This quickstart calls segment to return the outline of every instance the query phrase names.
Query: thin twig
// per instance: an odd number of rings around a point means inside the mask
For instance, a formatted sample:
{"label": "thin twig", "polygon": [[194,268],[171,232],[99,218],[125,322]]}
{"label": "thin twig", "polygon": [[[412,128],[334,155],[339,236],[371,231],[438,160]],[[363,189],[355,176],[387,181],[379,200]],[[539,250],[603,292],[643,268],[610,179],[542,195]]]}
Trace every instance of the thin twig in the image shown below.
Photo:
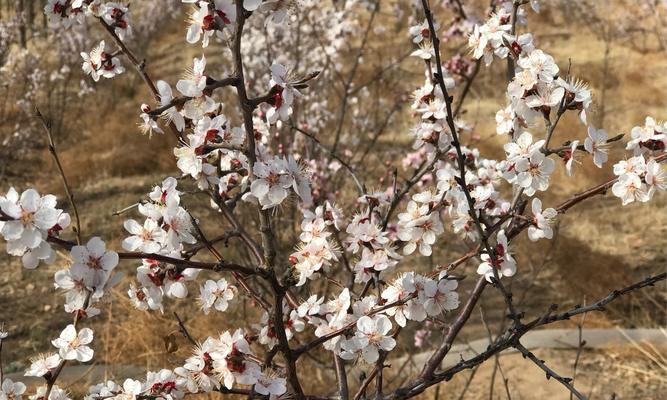
{"label": "thin twig", "polygon": [[330,157],[333,158],[342,164],[348,171],[350,175],[353,179],[361,196],[365,194],[365,185],[359,180],[353,167],[332,150],[325,145],[316,137],[311,133],[291,123],[291,128],[300,133],[306,136],[312,140],[320,147],[327,152],[328,152]]}
{"label": "thin twig", "polygon": [[176,318],[181,332],[184,337],[194,346],[198,346],[198,345],[197,341],[193,338],[184,324],[182,320],[176,312],[174,310],[173,314],[175,318]]}
{"label": "thin twig", "polygon": [[521,343],[517,342],[514,346],[516,349],[520,351],[524,358],[528,358],[545,372],[547,379],[554,378],[569,390],[571,394],[572,394],[581,400],[586,400],[587,398],[576,389],[571,383],[572,379],[568,378],[562,377],[546,365],[543,360],[541,360],[534,355],[534,354],[524,347]]}
{"label": "thin twig", "polygon": [[651,276],[624,288],[611,291],[607,296],[592,304],[585,306],[578,306],[565,312],[556,314],[553,313],[555,307],[553,306],[542,316],[528,323],[512,328],[502,335],[483,352],[467,360],[462,360],[453,366],[441,372],[436,373],[429,379],[417,379],[385,396],[385,400],[407,399],[423,392],[429,387],[445,380],[449,380],[455,375],[462,371],[476,367],[503,350],[513,347],[523,335],[536,328],[559,321],[569,320],[572,316],[594,311],[604,311],[606,305],[627,294],[652,286],[667,279],[667,273],[662,273],[658,275]]}
{"label": "thin twig", "polygon": [[[586,342],[583,338],[583,326],[585,322],[586,314],[585,312],[582,316],[581,321],[577,324],[578,334],[578,342],[577,351],[575,359],[573,366],[572,385],[576,381],[577,369],[582,352]],[[573,398],[574,395],[571,391],[570,396],[570,400],[574,399]],[[586,302],[584,297],[584,299],[584,305]]]}
{"label": "thin twig", "polygon": [[[160,95],[154,82],[149,75],[145,68],[146,65],[145,60],[141,61],[134,54],[119,37],[116,33],[114,28],[110,25],[101,17],[97,17],[97,19],[113,40],[120,48],[123,54],[128,58],[135,68],[137,72],[148,87],[156,102],[160,103]],[[179,142],[182,140],[181,134],[171,120],[168,125],[172,133]]]}
{"label": "thin twig", "polygon": [[42,114],[38,108],[35,108],[36,117],[40,119],[48,139],[49,150],[54,159],[62,179],[65,190],[69,201],[75,215],[77,244],[82,244],[81,235],[81,224],[77,206],[74,200],[74,196],[72,192],[58,155],[56,149],[51,130],[51,123]]}

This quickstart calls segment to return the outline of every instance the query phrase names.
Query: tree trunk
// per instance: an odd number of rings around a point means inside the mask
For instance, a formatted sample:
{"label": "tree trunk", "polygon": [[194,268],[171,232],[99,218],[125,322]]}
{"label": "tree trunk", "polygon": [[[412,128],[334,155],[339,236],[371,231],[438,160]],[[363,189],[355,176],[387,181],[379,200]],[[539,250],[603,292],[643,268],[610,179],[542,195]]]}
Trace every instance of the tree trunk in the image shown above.
{"label": "tree trunk", "polygon": [[17,8],[16,12],[19,19],[19,41],[20,45],[24,50],[27,46],[26,33],[26,20],[24,0],[19,0],[17,4]]}
{"label": "tree trunk", "polygon": [[34,11],[35,4],[39,3],[38,2],[32,1],[27,2],[29,3],[26,12],[25,24],[30,38],[32,38],[34,33],[34,22],[35,10]]}

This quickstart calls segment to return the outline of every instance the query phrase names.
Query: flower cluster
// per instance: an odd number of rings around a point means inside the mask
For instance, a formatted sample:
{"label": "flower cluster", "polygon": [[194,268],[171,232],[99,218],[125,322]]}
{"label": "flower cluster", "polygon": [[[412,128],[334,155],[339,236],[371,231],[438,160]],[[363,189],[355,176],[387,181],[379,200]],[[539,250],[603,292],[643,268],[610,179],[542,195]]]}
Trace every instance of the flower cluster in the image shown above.
{"label": "flower cluster", "polygon": [[612,187],[612,193],[621,199],[624,206],[635,201],[646,202],[652,198],[656,191],[664,191],[667,187],[667,174],[659,162],[654,159],[645,160],[644,155],[639,155],[626,160],[622,160],[613,166],[613,173],[619,177]]}
{"label": "flower cluster", "polygon": [[83,23],[86,16],[91,16],[103,20],[115,33],[122,40],[128,37],[132,34],[129,7],[118,2],[103,2],[100,0],[48,0],[48,4],[44,7],[44,11],[51,24],[64,26],[66,29],[77,23]]}
{"label": "flower cluster", "polygon": [[332,242],[330,229],[338,229],[336,225],[337,220],[341,217],[340,212],[333,206],[327,202],[325,204],[317,207],[314,213],[310,211],[306,211],[301,226],[300,242],[295,252],[291,254],[289,260],[293,267],[297,278],[297,286],[304,285],[308,279],[315,279],[317,273],[321,270],[325,270],[334,262],[338,260],[337,254],[338,250],[335,244]]}
{"label": "flower cluster", "polygon": [[665,152],[667,145],[667,123],[658,123],[651,117],[646,117],[644,126],[640,126],[634,127],[631,131],[631,140],[627,143],[626,148],[628,150],[632,150],[635,156],[649,152],[656,151]]}
{"label": "flower cluster", "polygon": [[[516,262],[510,251],[508,240],[503,229],[497,233],[497,242],[496,247],[490,250],[494,253],[491,255],[485,252],[481,255],[482,263],[478,265],[477,274],[484,275],[487,281],[492,282],[496,278],[496,273],[498,278],[507,277],[512,277],[516,272]],[[533,206],[537,205],[535,202]]]}
{"label": "flower cluster", "polygon": [[297,161],[292,156],[284,157],[273,156],[262,161],[260,160],[255,163],[253,167],[253,171],[254,178],[250,186],[250,192],[244,196],[244,200],[249,201],[256,201],[265,209],[273,208],[279,205],[288,197],[292,190],[301,198],[305,205],[309,205],[312,201],[309,182],[308,181],[308,171]]}
{"label": "flower cluster", "polygon": [[[278,333],[274,324],[273,316],[266,312],[264,312],[260,320],[260,324],[253,327],[258,331],[259,343],[268,347],[266,348],[273,349],[279,342]],[[292,310],[285,304],[282,311],[284,332],[285,336],[288,341],[294,337],[295,333],[304,331],[305,325],[299,314],[298,310]]]}
{"label": "flower cluster", "polygon": [[91,76],[93,80],[97,82],[99,80],[100,76],[106,78],[112,78],[115,76],[124,72],[124,68],[118,59],[105,51],[105,42],[101,41],[90,53],[81,52],[81,56],[83,59],[82,69],[86,74]]}
{"label": "flower cluster", "polygon": [[162,255],[179,259],[185,244],[193,244],[197,242],[193,234],[193,219],[190,215],[180,204],[181,193],[176,189],[177,183],[176,178],[168,177],[150,192],[147,200],[139,204],[138,211],[146,217],[142,225],[133,219],[125,220],[124,227],[130,235],[122,241],[123,248],[129,251],[138,251],[146,254],[142,264],[137,270],[137,278],[141,287],[131,287],[128,293],[135,306],[140,309],[162,310],[162,299],[164,295],[174,298],[183,298],[187,296],[188,292],[185,282],[195,279],[199,270],[188,268],[183,268],[160,261],[150,255]]}
{"label": "flower cluster", "polygon": [[188,392],[192,393],[205,392],[220,388],[221,384],[228,388],[232,388],[235,381],[242,384],[252,384],[257,381],[257,376],[262,373],[260,366],[251,358],[253,354],[242,330],[238,329],[232,334],[226,331],[216,338],[209,337],[200,345],[196,347],[192,356],[185,360],[183,367],[176,368],[174,372],[177,376],[176,385],[182,387]]}
{"label": "flower cluster", "polygon": [[378,209],[386,205],[387,201],[380,196],[366,196],[360,200],[369,202],[369,206],[365,211],[354,216],[346,228],[347,237],[345,241],[347,245],[346,250],[356,254],[360,253],[360,259],[354,264],[353,269],[355,273],[355,282],[367,282],[373,278],[382,279],[393,272],[401,257],[395,250],[395,246],[385,229],[381,225],[381,219]]}
{"label": "flower cluster", "polygon": [[[429,316],[434,317],[457,308],[459,304],[458,295],[455,291],[459,283],[442,273],[440,278],[436,280],[412,273],[404,273],[383,291],[381,300],[372,295],[353,301],[348,289],[344,289],[339,295],[326,303],[314,296],[310,298],[298,308],[299,315],[306,317],[308,324],[315,326],[315,334],[320,337],[337,332],[341,334],[324,343],[325,349],[332,351],[344,359],[351,360],[360,357],[368,363],[374,363],[378,359],[380,351],[391,351],[396,343],[390,333],[392,324],[388,316],[393,316],[397,324],[402,327],[406,325],[407,320],[422,321]],[[345,335],[345,330],[352,327],[356,328]]]}
{"label": "flower cluster", "polygon": [[70,215],[57,208],[56,199],[53,195],[40,196],[36,190],[29,189],[20,194],[12,187],[5,196],[0,196],[0,225],[0,232],[7,243],[7,251],[10,255],[22,257],[23,267],[34,270],[42,260],[50,264],[55,261],[55,253],[47,240],[51,236],[57,237],[59,233],[68,227],[70,223]]}
{"label": "flower cluster", "polygon": [[458,282],[452,279],[444,273],[441,273],[438,280],[430,279],[412,272],[402,274],[389,285],[382,293],[381,297],[388,303],[401,303],[395,307],[387,309],[387,315],[392,316],[398,325],[402,327],[406,326],[407,320],[422,322],[428,316],[435,317],[457,308],[459,304],[458,295],[455,291],[458,286]]}
{"label": "flower cluster", "polygon": [[277,376],[272,370],[262,370],[250,348],[251,347],[240,328],[233,333],[226,331],[216,337],[209,337],[194,349],[194,354],[185,360],[184,365],[171,370],[165,369],[155,372],[148,372],[144,381],[126,379],[122,385],[110,381],[89,387],[87,399],[108,398],[136,398],[141,395],[169,399],[180,399],[189,393],[205,393],[223,388],[231,389],[235,383],[245,385],[253,385],[256,392],[265,395],[278,396],[286,393],[286,379]]}
{"label": "flower cluster", "polygon": [[439,205],[439,200],[429,191],[424,191],[413,196],[407,207],[406,212],[398,215],[399,220],[398,227],[398,238],[407,243],[403,249],[404,254],[412,254],[418,246],[419,252],[425,256],[430,256],[432,252],[431,246],[435,243],[437,236],[441,235],[444,231],[443,225],[441,221],[439,213],[432,210]]}
{"label": "flower cluster", "polygon": [[514,142],[510,142],[504,145],[505,152],[507,153],[507,160],[502,164],[503,176],[510,183],[515,184],[524,189],[524,193],[529,196],[534,195],[536,191],[544,191],[548,189],[551,174],[555,168],[555,162],[543,153],[542,149],[545,144],[545,140],[539,140],[533,143],[533,136],[528,132],[523,132]]}
{"label": "flower cluster", "polygon": [[99,314],[99,310],[91,306],[104,296],[105,291],[117,282],[112,273],[120,258],[116,252],[107,250],[104,242],[98,237],[93,237],[84,245],[73,246],[70,252],[73,263],[69,268],[57,271],[54,278],[55,282],[55,287],[62,290],[65,296],[65,310],[70,313],[77,313],[84,316],[91,317]]}
{"label": "flower cluster", "polygon": [[207,280],[204,285],[200,287],[200,298],[199,298],[203,311],[207,315],[212,307],[219,311],[222,312],[226,311],[229,305],[229,301],[233,299],[238,291],[238,290],[235,286],[228,283],[226,279],[222,278],[217,281],[211,280]]}

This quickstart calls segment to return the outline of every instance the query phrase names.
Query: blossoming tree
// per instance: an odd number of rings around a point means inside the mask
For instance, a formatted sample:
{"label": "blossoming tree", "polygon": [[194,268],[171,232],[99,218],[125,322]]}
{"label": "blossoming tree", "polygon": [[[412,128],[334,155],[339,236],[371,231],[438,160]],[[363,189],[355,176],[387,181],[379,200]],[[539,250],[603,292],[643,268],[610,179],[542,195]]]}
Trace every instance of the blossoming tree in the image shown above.
{"label": "blossoming tree", "polygon": [[[527,318],[513,298],[507,279],[522,272],[521,255],[512,252],[512,241],[525,231],[531,241],[553,239],[556,218],[580,203],[610,190],[621,205],[648,201],[667,188],[667,175],[660,164],[666,159],[667,126],[648,116],[643,126],[631,128],[626,159],[608,168],[608,147],[621,144],[622,135],[614,137],[587,121],[593,100],[586,84],[560,69],[553,57],[535,45],[531,33],[517,34],[515,28],[540,8],[538,0],[493,1],[484,21],[475,23],[459,0],[447,4],[458,16],[450,28],[435,17],[428,0],[413,2],[418,21],[407,32],[415,46],[413,67],[424,69],[424,84],[415,89],[411,107],[414,125],[408,133],[415,151],[405,158],[413,176],[401,182],[397,177],[377,191],[369,191],[347,156],[339,154],[343,121],[331,135],[331,145],[322,143],[310,132],[327,113],[327,102],[311,90],[319,79],[342,79],[344,105],[352,96],[351,79],[339,77],[329,68],[342,26],[334,28],[318,41],[332,41],[311,63],[322,63],[322,70],[299,70],[300,59],[271,60],[262,76],[256,67],[256,50],[243,47],[249,29],[263,28],[273,32],[300,18],[296,0],[184,0],[191,8],[184,46],[200,46],[202,53],[182,80],[156,80],[132,49],[133,27],[128,4],[98,0],[50,0],[43,9],[51,24],[69,27],[92,21],[108,34],[90,50],[81,49],[82,71],[94,80],[116,79],[134,68],[152,95],[137,113],[143,133],[171,135],[177,140],[173,153],[180,176],[166,177],[136,206],[136,217],[125,219],[122,249],[110,250],[102,237],[85,237],[64,165],[60,163],[48,119],[38,112],[68,195],[71,214],[63,211],[54,195],[41,195],[34,188],[8,188],[0,198],[0,231],[10,255],[20,257],[26,269],[56,262],[55,248],[69,252],[71,263],[54,274],[55,285],[64,295],[64,309],[73,319],[52,341],[53,352],[35,358],[24,374],[45,379],[30,398],[60,400],[71,396],[57,384],[64,366],[94,360],[96,335],[86,324],[104,311],[100,302],[119,281],[118,267],[121,262],[136,267],[136,278],[126,291],[136,309],[163,313],[166,302],[195,297],[188,290],[197,285],[202,313],[225,313],[241,297],[249,298],[261,311],[258,320],[201,338],[192,337],[181,318],[177,322],[194,349],[178,368],[148,371],[144,380],[105,381],[90,387],[87,399],[179,399],[192,394],[218,392],[264,398],[331,399],[396,399],[413,397],[465,370],[473,368],[511,347],[516,349],[578,398],[585,398],[567,378],[556,373],[521,344],[522,337],[531,330],[597,310],[624,295],[667,279],[664,273],[615,290],[599,301],[559,312],[554,306],[533,319]],[[461,142],[464,125],[458,112],[479,69],[494,62],[507,63],[506,104],[499,105],[496,133],[507,137],[502,160],[483,158],[478,150]],[[448,367],[440,365],[484,292],[492,289],[502,294],[510,326],[485,351]],[[434,336],[418,373],[398,387],[388,387],[382,375],[402,333],[435,323],[442,334]],[[545,204],[541,198],[560,159],[568,176],[583,168],[583,158],[616,176],[559,204]],[[304,394],[300,359],[315,350],[330,352],[338,386],[335,390]],[[221,237],[209,238],[183,201],[182,185],[191,183],[221,217],[227,230]],[[426,274],[414,271],[412,258],[432,255],[449,229],[471,250],[458,260],[442,260]],[[330,20],[363,6],[370,14],[366,36],[381,5],[380,1],[350,1],[345,4],[316,4]],[[577,114],[584,133],[557,147],[551,141],[563,114]],[[467,35],[471,58],[461,54],[446,60],[440,45],[444,27],[449,36]],[[207,75],[207,60],[218,56],[211,48],[225,48],[233,70],[225,78]],[[299,238],[285,235],[275,216],[286,208],[301,212]],[[27,393],[26,385],[3,378],[0,363],[1,398],[19,399]],[[319,162],[288,142],[299,133],[315,143],[326,163]],[[218,245],[233,239],[248,254],[247,260],[225,257]],[[468,295],[457,291],[462,276],[454,273],[471,265],[476,282]],[[358,192],[348,204],[344,198],[335,203],[337,188],[329,183],[348,185]],[[349,367],[367,371],[357,388],[347,382]],[[316,282],[326,280],[336,284],[336,293],[325,296]],[[229,91],[236,100],[221,104],[220,91]],[[259,224],[240,218],[241,214],[257,216]],[[207,271],[216,279],[199,279],[200,271]],[[288,139],[277,144],[271,136]]]}

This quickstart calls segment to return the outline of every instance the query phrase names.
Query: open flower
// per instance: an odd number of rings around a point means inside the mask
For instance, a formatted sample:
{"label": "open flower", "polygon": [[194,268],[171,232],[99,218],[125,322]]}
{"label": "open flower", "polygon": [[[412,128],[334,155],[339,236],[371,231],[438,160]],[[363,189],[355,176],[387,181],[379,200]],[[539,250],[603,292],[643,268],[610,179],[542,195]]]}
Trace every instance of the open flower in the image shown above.
{"label": "open flower", "polygon": [[545,53],[540,49],[536,49],[526,56],[520,57],[517,63],[522,69],[528,70],[533,74],[538,77],[539,80],[545,83],[550,83],[554,81],[554,77],[558,76],[559,68],[552,56]]}
{"label": "open flower", "polygon": [[507,238],[505,234],[504,230],[500,230],[497,235],[497,244],[495,248],[495,258],[492,258],[489,254],[484,253],[479,257],[482,259],[482,263],[478,266],[477,273],[484,276],[488,282],[492,282],[495,277],[493,269],[497,269],[498,278],[513,276],[516,272],[516,263],[510,252]]}
{"label": "open flower", "polygon": [[[429,41],[431,38],[431,34],[429,25],[427,20],[425,20],[421,23],[410,27],[408,31],[413,38],[413,43],[419,44],[423,41]],[[434,27],[437,33],[440,27],[438,23],[434,21]]]}
{"label": "open flower", "polygon": [[641,201],[643,202],[648,200],[648,191],[646,185],[642,183],[641,177],[633,173],[625,173],[618,178],[618,181],[613,184],[612,189],[612,193],[617,197],[622,198],[622,205],[626,205],[635,201]]}
{"label": "open flower", "polygon": [[395,346],[396,342],[391,336],[387,336],[392,327],[391,322],[387,316],[383,315],[378,315],[374,317],[364,316],[359,319],[356,324],[357,328],[355,335],[355,341],[361,350],[363,358],[369,363],[373,363],[377,361],[379,357],[379,350],[388,351],[392,350]]}
{"label": "open flower", "polygon": [[291,106],[295,98],[302,95],[297,88],[297,83],[302,83],[295,78],[286,67],[278,63],[273,63],[270,68],[271,72],[271,77],[270,84],[272,88],[273,96],[268,103],[273,106],[267,112],[266,116],[269,124],[273,124],[280,120],[284,121],[288,119],[292,112]]}
{"label": "open flower", "polygon": [[444,312],[448,312],[457,308],[459,304],[458,293],[454,292],[458,285],[458,281],[445,277],[437,282],[433,280],[427,280],[424,284],[424,288],[422,292],[420,292],[425,309],[428,315],[433,316],[437,316]]}
{"label": "open flower", "polygon": [[200,300],[203,312],[207,315],[212,307],[219,311],[224,312],[228,307],[229,301],[232,300],[237,292],[237,288],[235,286],[231,285],[223,278],[217,281],[207,280],[204,285],[200,289]]}
{"label": "open flower", "polygon": [[321,306],[325,297],[318,298],[316,294],[309,297],[305,302],[301,303],[297,309],[298,316],[302,318],[308,316],[316,315],[320,313]]}
{"label": "open flower", "polygon": [[94,351],[89,347],[87,345],[91,343],[93,339],[93,331],[88,328],[81,329],[78,333],[74,325],[69,324],[61,333],[59,338],[52,340],[52,344],[59,349],[59,355],[65,360],[76,360],[82,362],[90,361],[93,357]]}
{"label": "open flower", "polygon": [[[412,295],[418,292],[418,287],[423,287],[423,277],[416,275],[413,271],[404,273],[382,292],[381,297],[389,303],[403,300]],[[394,316],[394,319],[399,326],[406,327],[407,320],[422,321],[427,317],[427,315],[422,302],[417,299],[411,299],[403,304],[386,310],[387,315]]]}
{"label": "open flower", "polygon": [[553,235],[552,225],[557,215],[557,211],[552,208],[548,208],[543,211],[542,208],[542,201],[538,198],[534,198],[531,206],[533,215],[532,224],[528,229],[528,236],[531,241],[536,241],[542,238],[551,239]]}
{"label": "open flower", "polygon": [[25,392],[27,388],[26,385],[21,382],[15,382],[8,378],[2,382],[0,393],[0,399],[5,400],[21,400],[22,396]]}
{"label": "open flower", "polygon": [[107,251],[104,242],[98,237],[92,237],[85,246],[74,246],[71,250],[71,255],[74,262],[72,268],[81,268],[82,271],[87,271],[84,280],[88,288],[99,288],[103,286],[109,277],[110,272],[115,268],[118,263],[119,258],[117,253],[113,251]]}
{"label": "open flower", "polygon": [[140,381],[128,378],[123,382],[122,390],[123,396],[119,396],[125,400],[134,400],[143,392],[142,385]]}
{"label": "open flower", "polygon": [[199,59],[194,57],[193,68],[189,74],[188,79],[182,79],[178,81],[176,87],[182,95],[190,97],[199,97],[203,95],[203,91],[206,86],[206,77],[204,73],[206,65],[206,59],[204,55]]}
{"label": "open flower", "polygon": [[564,152],[565,153],[563,159],[566,164],[566,172],[568,176],[572,176],[573,171],[572,169],[574,162],[580,163],[580,161],[577,161],[575,154],[580,141],[574,140],[571,144],[569,149]]}
{"label": "open flower", "polygon": [[25,371],[25,376],[42,377],[56,369],[62,360],[59,354],[52,354],[40,355],[32,359],[30,367]]}
{"label": "open flower", "polygon": [[559,104],[563,98],[565,92],[564,88],[551,85],[541,84],[537,86],[537,93],[534,94],[526,98],[525,101],[527,106],[536,109],[542,109],[548,111]]}
{"label": "open flower", "polygon": [[521,159],[516,163],[517,179],[518,185],[524,188],[527,195],[533,195],[536,190],[545,191],[549,185],[549,177],[555,167],[555,162],[546,156],[539,150],[532,153],[531,157]]}
{"label": "open flower", "polygon": [[222,32],[224,28],[234,23],[236,19],[236,6],[229,0],[215,0],[212,4],[207,1],[199,1],[199,7],[195,7],[189,18],[190,25],[187,32],[186,39],[188,43],[197,43],[203,35],[202,44],[204,48],[208,46],[210,37],[215,33],[218,37],[222,38]]}
{"label": "open flower", "polygon": [[603,129],[597,129],[592,125],[588,125],[588,134],[584,142],[584,147],[586,151],[593,155],[594,164],[599,168],[608,160],[607,147],[607,132]]}
{"label": "open flower", "polygon": [[431,212],[429,204],[419,204],[415,201],[410,200],[405,213],[399,214],[398,236],[402,241],[407,242],[402,252],[407,255],[413,253],[419,246],[419,252],[424,256],[430,256],[432,252],[431,246],[435,243],[438,236],[445,232],[438,212]]}
{"label": "open flower", "polygon": [[271,208],[280,204],[289,194],[287,189],[293,186],[293,179],[287,174],[287,163],[282,159],[276,157],[266,162],[259,161],[254,164],[253,173],[256,177],[251,184],[251,192],[253,196],[257,198],[263,209]]}
{"label": "open flower", "polygon": [[[182,114],[178,110],[175,106],[173,106],[163,111],[161,115],[168,123],[173,122],[177,129],[177,130],[182,132],[185,126],[185,122]],[[160,98],[160,106],[162,107],[166,106],[171,103],[173,99],[173,95],[172,90],[169,84],[162,80],[158,80],[156,84]]]}
{"label": "open flower", "polygon": [[0,233],[7,242],[7,252],[12,255],[22,257],[24,267],[31,269],[36,268],[40,260],[45,260],[49,263],[55,261],[55,254],[46,239],[49,235],[56,236],[70,223],[69,215],[56,208],[56,198],[52,195],[41,196],[33,189],[26,190],[20,196],[14,188],[10,188],[5,196],[0,196],[0,210],[10,219],[0,224]]}
{"label": "open flower", "polygon": [[206,60],[204,54],[200,59],[194,58],[192,70],[187,73],[186,79],[179,80],[176,85],[177,90],[183,95],[191,98],[183,105],[183,115],[188,118],[197,121],[205,116],[205,114],[215,111],[219,106],[219,104],[203,92],[206,87],[207,76],[204,73],[206,64]]}
{"label": "open flower", "polygon": [[0,208],[11,220],[4,223],[1,233],[7,241],[17,241],[18,244],[31,249],[37,247],[42,241],[49,229],[57,224],[61,210],[55,209],[55,197],[51,196],[40,197],[38,193],[33,189],[29,189],[23,192],[19,198],[17,193],[12,187],[6,197],[0,199]]}
{"label": "open flower", "polygon": [[80,54],[83,60],[82,69],[88,75],[96,82],[102,77],[109,79],[124,72],[125,70],[118,58],[113,56],[105,51],[105,42],[101,41],[90,53],[81,52]]}
{"label": "open flower", "polygon": [[646,169],[645,181],[648,186],[648,195],[651,196],[658,190],[663,191],[667,189],[667,174],[662,167],[660,163],[654,160],[650,160],[647,164]]}
{"label": "open flower", "polygon": [[[257,380],[254,386],[254,390],[258,393],[262,395],[269,395],[272,399],[283,394],[287,391],[286,382],[286,378],[277,377],[270,373],[262,373],[257,376]],[[243,3],[247,3],[247,0]]]}
{"label": "open flower", "polygon": [[142,226],[136,221],[132,219],[126,220],[124,224],[125,229],[132,235],[123,240],[122,245],[125,250],[132,251],[140,251],[148,253],[156,253],[160,251],[167,238],[166,233],[154,219],[147,218]]}

